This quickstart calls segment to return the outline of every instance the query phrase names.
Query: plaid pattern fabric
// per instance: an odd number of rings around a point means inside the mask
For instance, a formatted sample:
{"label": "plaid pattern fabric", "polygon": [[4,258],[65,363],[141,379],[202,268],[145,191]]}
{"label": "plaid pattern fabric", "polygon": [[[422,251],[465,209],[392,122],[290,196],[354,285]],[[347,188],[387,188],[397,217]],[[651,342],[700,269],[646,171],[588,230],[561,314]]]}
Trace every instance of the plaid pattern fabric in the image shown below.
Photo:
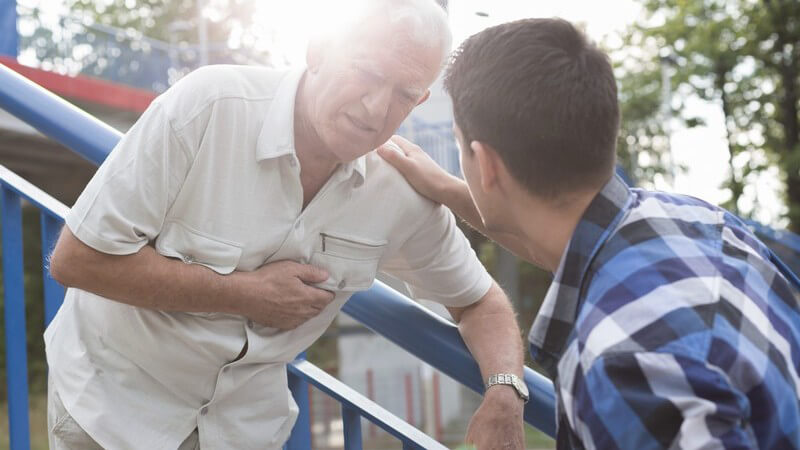
{"label": "plaid pattern fabric", "polygon": [[631,189],[614,177],[589,206],[568,245],[529,337],[532,356],[555,381],[559,448],[641,449],[654,448],[800,448],[800,304],[793,289],[772,264],[769,251],[739,219],[724,210],[690,197]]}

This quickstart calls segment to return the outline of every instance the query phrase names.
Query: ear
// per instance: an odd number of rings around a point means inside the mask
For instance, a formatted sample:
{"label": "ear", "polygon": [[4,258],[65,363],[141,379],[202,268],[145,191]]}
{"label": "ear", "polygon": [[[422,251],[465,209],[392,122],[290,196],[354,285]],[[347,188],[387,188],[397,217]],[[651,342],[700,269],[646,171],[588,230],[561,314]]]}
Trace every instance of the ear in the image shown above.
{"label": "ear", "polygon": [[481,186],[484,192],[488,192],[492,189],[498,187],[501,167],[503,163],[496,151],[490,146],[480,141],[471,141],[470,146],[474,153],[474,156],[477,160],[480,178]]}
{"label": "ear", "polygon": [[418,101],[416,105],[417,106],[421,105],[423,103],[428,100],[431,94],[431,93],[430,89],[427,89],[423,95]]}

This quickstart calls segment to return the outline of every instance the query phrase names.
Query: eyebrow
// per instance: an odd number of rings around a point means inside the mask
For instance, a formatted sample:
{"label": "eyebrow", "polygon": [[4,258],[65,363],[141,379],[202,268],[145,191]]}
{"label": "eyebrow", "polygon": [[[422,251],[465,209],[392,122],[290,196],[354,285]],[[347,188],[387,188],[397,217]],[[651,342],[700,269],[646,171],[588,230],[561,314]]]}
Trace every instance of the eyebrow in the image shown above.
{"label": "eyebrow", "polygon": [[[368,72],[382,81],[386,81],[387,77],[382,70],[381,70],[376,66],[364,61],[358,61],[354,64],[360,69]],[[425,89],[421,89],[409,87],[400,89],[410,97],[419,98],[425,93]]]}

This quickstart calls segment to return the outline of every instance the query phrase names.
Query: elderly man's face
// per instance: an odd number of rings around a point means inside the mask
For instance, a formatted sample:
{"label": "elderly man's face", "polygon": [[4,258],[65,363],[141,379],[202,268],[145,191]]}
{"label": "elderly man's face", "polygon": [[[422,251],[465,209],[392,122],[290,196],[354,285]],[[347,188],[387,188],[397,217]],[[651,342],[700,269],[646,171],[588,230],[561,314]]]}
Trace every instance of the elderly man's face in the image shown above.
{"label": "elderly man's face", "polygon": [[441,63],[441,49],[416,43],[390,26],[373,26],[363,34],[355,35],[338,45],[323,44],[309,54],[308,89],[310,108],[306,111],[308,120],[321,142],[340,161],[350,161],[372,150],[389,139],[413,108],[426,99],[429,94],[428,88],[438,75]]}

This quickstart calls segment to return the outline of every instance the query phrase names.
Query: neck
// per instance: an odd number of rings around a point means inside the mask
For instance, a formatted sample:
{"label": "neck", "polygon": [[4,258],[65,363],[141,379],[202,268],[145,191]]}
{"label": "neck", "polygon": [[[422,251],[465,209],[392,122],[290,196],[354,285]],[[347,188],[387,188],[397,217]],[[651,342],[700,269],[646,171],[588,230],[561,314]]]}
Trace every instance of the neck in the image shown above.
{"label": "neck", "polygon": [[510,221],[514,226],[514,233],[526,242],[529,258],[547,270],[555,272],[581,218],[596,194],[596,190],[572,195],[568,198],[557,201],[545,200],[524,192],[519,193],[519,202],[513,202],[523,207],[514,208],[512,212],[513,216]]}
{"label": "neck", "polygon": [[309,116],[311,98],[306,95],[309,78],[304,74],[299,84],[295,99],[294,116],[294,132],[295,150],[301,169],[301,173],[311,176],[327,178],[335,169],[339,162],[325,145],[317,131],[312,125]]}

